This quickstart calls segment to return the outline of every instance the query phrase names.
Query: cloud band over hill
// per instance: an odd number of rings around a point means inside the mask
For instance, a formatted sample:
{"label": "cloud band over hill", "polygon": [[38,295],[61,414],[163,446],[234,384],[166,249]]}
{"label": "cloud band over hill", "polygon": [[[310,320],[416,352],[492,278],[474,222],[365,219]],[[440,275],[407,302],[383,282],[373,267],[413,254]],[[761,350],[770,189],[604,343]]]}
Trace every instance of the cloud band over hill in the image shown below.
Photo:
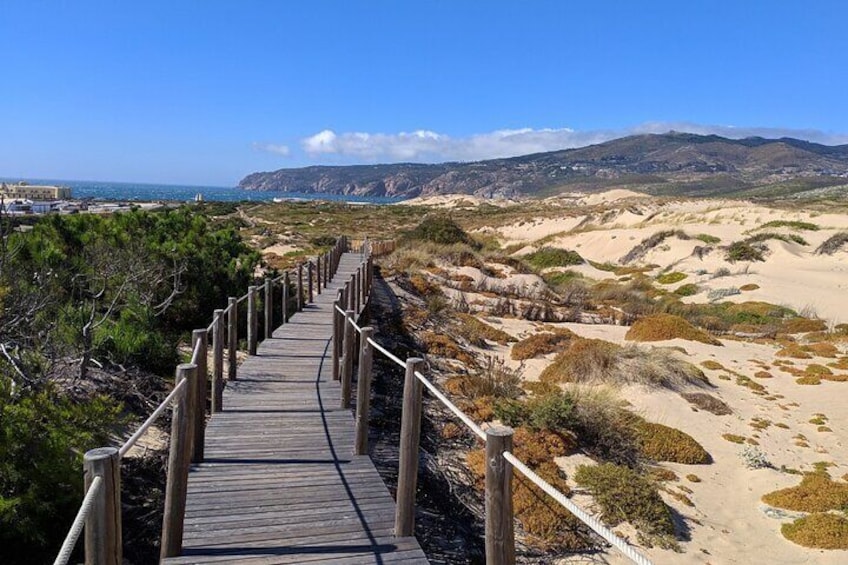
{"label": "cloud band over hill", "polygon": [[[472,161],[508,157],[587,146],[630,135],[676,131],[705,135],[713,134],[732,139],[738,139],[755,136],[769,138],[791,137],[828,145],[848,144],[848,135],[807,129],[702,125],[686,122],[648,122],[630,128],[598,130],[577,130],[569,128],[517,129],[504,129],[458,137],[427,130],[394,133],[338,132],[328,129],[300,140],[300,147],[307,156],[316,161],[338,158],[355,162],[411,162]],[[257,144],[255,148],[287,157],[293,154],[289,146],[279,144]]]}

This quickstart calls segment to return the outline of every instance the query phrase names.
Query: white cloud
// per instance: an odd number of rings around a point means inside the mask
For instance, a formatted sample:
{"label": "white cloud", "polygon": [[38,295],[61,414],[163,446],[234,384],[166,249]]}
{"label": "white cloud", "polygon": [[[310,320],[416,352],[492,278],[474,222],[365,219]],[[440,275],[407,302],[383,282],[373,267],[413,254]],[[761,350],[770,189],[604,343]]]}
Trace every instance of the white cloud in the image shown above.
{"label": "white cloud", "polygon": [[291,152],[289,147],[285,145],[275,144],[270,144],[254,143],[253,145],[254,149],[267,152],[272,153],[286,157],[288,157]]}
{"label": "white cloud", "polygon": [[[649,133],[664,133],[672,130],[700,134],[714,134],[730,138],[741,138],[755,136],[770,138],[792,137],[830,145],[848,143],[848,136],[812,130],[704,125],[685,122],[648,122],[630,128],[603,130],[575,130],[570,128],[516,129],[504,129],[461,137],[455,137],[428,130],[395,133],[337,132],[327,129],[301,140],[300,146],[308,156],[314,158],[335,156],[358,162],[401,162],[471,161],[514,156],[586,146],[629,135]],[[262,145],[263,150],[289,156],[288,146]]]}

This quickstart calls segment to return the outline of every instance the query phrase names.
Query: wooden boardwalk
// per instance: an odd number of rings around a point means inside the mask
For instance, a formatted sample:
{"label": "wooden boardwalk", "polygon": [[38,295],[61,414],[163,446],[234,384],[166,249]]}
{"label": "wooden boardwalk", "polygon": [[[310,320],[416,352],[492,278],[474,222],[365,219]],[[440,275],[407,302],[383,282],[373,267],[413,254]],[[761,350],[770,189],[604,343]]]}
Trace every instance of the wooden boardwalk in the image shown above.
{"label": "wooden boardwalk", "polygon": [[164,559],[163,564],[205,563],[325,563],[340,564],[428,563],[416,539],[393,537],[395,503],[368,456],[353,456],[354,426],[352,411],[340,408],[340,384],[332,379],[331,345],[333,300],[344,281],[348,281],[358,264],[359,254],[344,254],[335,278],[321,295],[259,345],[257,356],[248,358],[239,368],[237,381],[228,383],[224,395],[224,411],[213,416],[207,426],[204,462],[190,469],[182,557]]}

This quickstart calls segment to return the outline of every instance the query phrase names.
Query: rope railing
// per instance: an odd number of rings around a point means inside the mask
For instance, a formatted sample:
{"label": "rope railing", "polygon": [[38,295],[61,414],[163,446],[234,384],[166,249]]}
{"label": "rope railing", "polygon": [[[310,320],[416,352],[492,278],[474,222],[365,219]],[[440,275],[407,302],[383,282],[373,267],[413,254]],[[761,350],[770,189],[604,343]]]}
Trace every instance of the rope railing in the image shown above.
{"label": "rope railing", "polygon": [[376,349],[382,353],[389,359],[398,364],[401,368],[405,368],[406,364],[405,362],[382,346],[373,339],[370,338],[366,341]]}
{"label": "rope railing", "polygon": [[119,449],[119,453],[121,457],[125,456],[136,443],[149,429],[173,401],[187,386],[187,380],[181,380],[174,388],[136,431]]}
{"label": "rope railing", "polygon": [[[591,529],[632,561],[640,565],[652,565],[652,562],[595,517],[577,505],[540,477],[510,451],[512,444],[512,430],[507,428],[490,428],[485,430],[460,409],[415,367],[423,365],[423,360],[415,358],[404,361],[369,336],[360,343],[360,379],[363,365],[369,373],[372,362],[370,348],[376,349],[400,367],[405,368],[407,381],[404,387],[400,456],[395,530],[397,535],[411,535],[414,517],[415,485],[418,466],[417,444],[420,431],[421,393],[409,388],[409,378],[416,380],[436,398],[478,438],[487,443],[487,463],[486,472],[500,473],[491,488],[504,488],[502,479],[512,475],[504,473],[503,464],[498,465],[493,462],[501,457]],[[333,310],[341,316],[341,323],[337,326],[335,354],[341,354],[341,359],[333,361],[343,364],[338,374],[342,381],[342,406],[347,407],[352,372],[353,354],[345,326],[347,321],[359,334],[372,335],[373,329],[360,327],[353,319],[347,318],[347,312],[336,303]],[[487,532],[491,521],[512,532],[512,514],[504,512],[503,507],[493,510],[490,517],[489,505],[498,496],[490,496],[487,477],[486,507],[487,511]],[[363,415],[357,410],[356,420],[357,426],[357,454],[368,453],[360,446],[367,446],[367,413]],[[371,264],[371,244],[367,239],[361,244],[362,264]],[[347,297],[351,291],[359,290],[348,282],[342,296]],[[368,406],[367,402],[357,399],[357,406]],[[415,446],[403,442],[413,436]],[[370,286],[366,281],[365,296],[370,294]],[[504,549],[493,541],[492,549]],[[369,394],[360,387],[358,395]],[[418,404],[419,408],[408,407],[407,403]],[[486,544],[488,554],[490,541],[487,536]],[[505,495],[503,489],[497,494]]]}
{"label": "rope railing", "polygon": [[524,476],[549,495],[605,540],[618,549],[627,557],[639,565],[653,565],[649,559],[635,550],[632,546],[617,535],[599,520],[575,504],[562,493],[549,484],[510,452],[506,451],[502,454],[503,458],[521,472]]}
{"label": "rope railing", "polygon": [[54,565],[67,565],[84,526],[85,522],[102,485],[103,481],[102,477],[96,475],[93,479],[87,491],[69,531],[62,545],[54,562]]}

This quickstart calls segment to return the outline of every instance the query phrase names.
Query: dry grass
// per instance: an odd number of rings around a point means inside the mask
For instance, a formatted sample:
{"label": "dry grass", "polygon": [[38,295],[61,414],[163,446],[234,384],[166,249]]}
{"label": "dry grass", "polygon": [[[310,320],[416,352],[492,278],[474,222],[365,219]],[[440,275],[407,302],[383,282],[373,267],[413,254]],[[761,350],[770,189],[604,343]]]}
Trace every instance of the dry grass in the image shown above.
{"label": "dry grass", "polygon": [[721,345],[721,342],[712,337],[702,330],[695,327],[683,318],[670,314],[654,314],[637,320],[625,335],[625,339],[633,341],[660,341],[674,339],[684,339],[712,345]]}
{"label": "dry grass", "polygon": [[823,320],[798,317],[784,321],[781,325],[779,331],[782,333],[791,334],[813,332],[824,331],[827,327],[827,323]]}
{"label": "dry grass", "polygon": [[636,346],[621,347],[613,343],[602,340],[581,338],[572,341],[567,349],[559,354],[540,376],[541,381],[554,383],[569,382],[612,385],[619,386],[631,384],[638,384],[675,390],[690,385],[704,386],[706,380],[702,372],[694,366],[679,357],[674,351],[663,348],[648,349]]}
{"label": "dry grass", "polygon": [[507,333],[488,324],[469,314],[456,313],[457,329],[457,333],[473,345],[480,347],[486,347],[486,341],[496,342],[501,345],[506,345],[511,342],[515,342],[516,338]]}
{"label": "dry grass", "polygon": [[728,441],[733,443],[740,444],[745,443],[746,437],[735,434],[726,433],[722,435],[722,438]]}
{"label": "dry grass", "polygon": [[446,335],[430,331],[421,332],[420,338],[424,349],[428,354],[442,357],[462,362],[467,366],[472,367],[476,365],[476,360],[474,356],[465,350],[454,340]]}
{"label": "dry grass", "polygon": [[552,331],[547,331],[534,334],[520,341],[513,346],[511,352],[511,358],[514,360],[526,360],[555,352],[571,342],[577,336],[569,330],[563,328],[559,328]]}

